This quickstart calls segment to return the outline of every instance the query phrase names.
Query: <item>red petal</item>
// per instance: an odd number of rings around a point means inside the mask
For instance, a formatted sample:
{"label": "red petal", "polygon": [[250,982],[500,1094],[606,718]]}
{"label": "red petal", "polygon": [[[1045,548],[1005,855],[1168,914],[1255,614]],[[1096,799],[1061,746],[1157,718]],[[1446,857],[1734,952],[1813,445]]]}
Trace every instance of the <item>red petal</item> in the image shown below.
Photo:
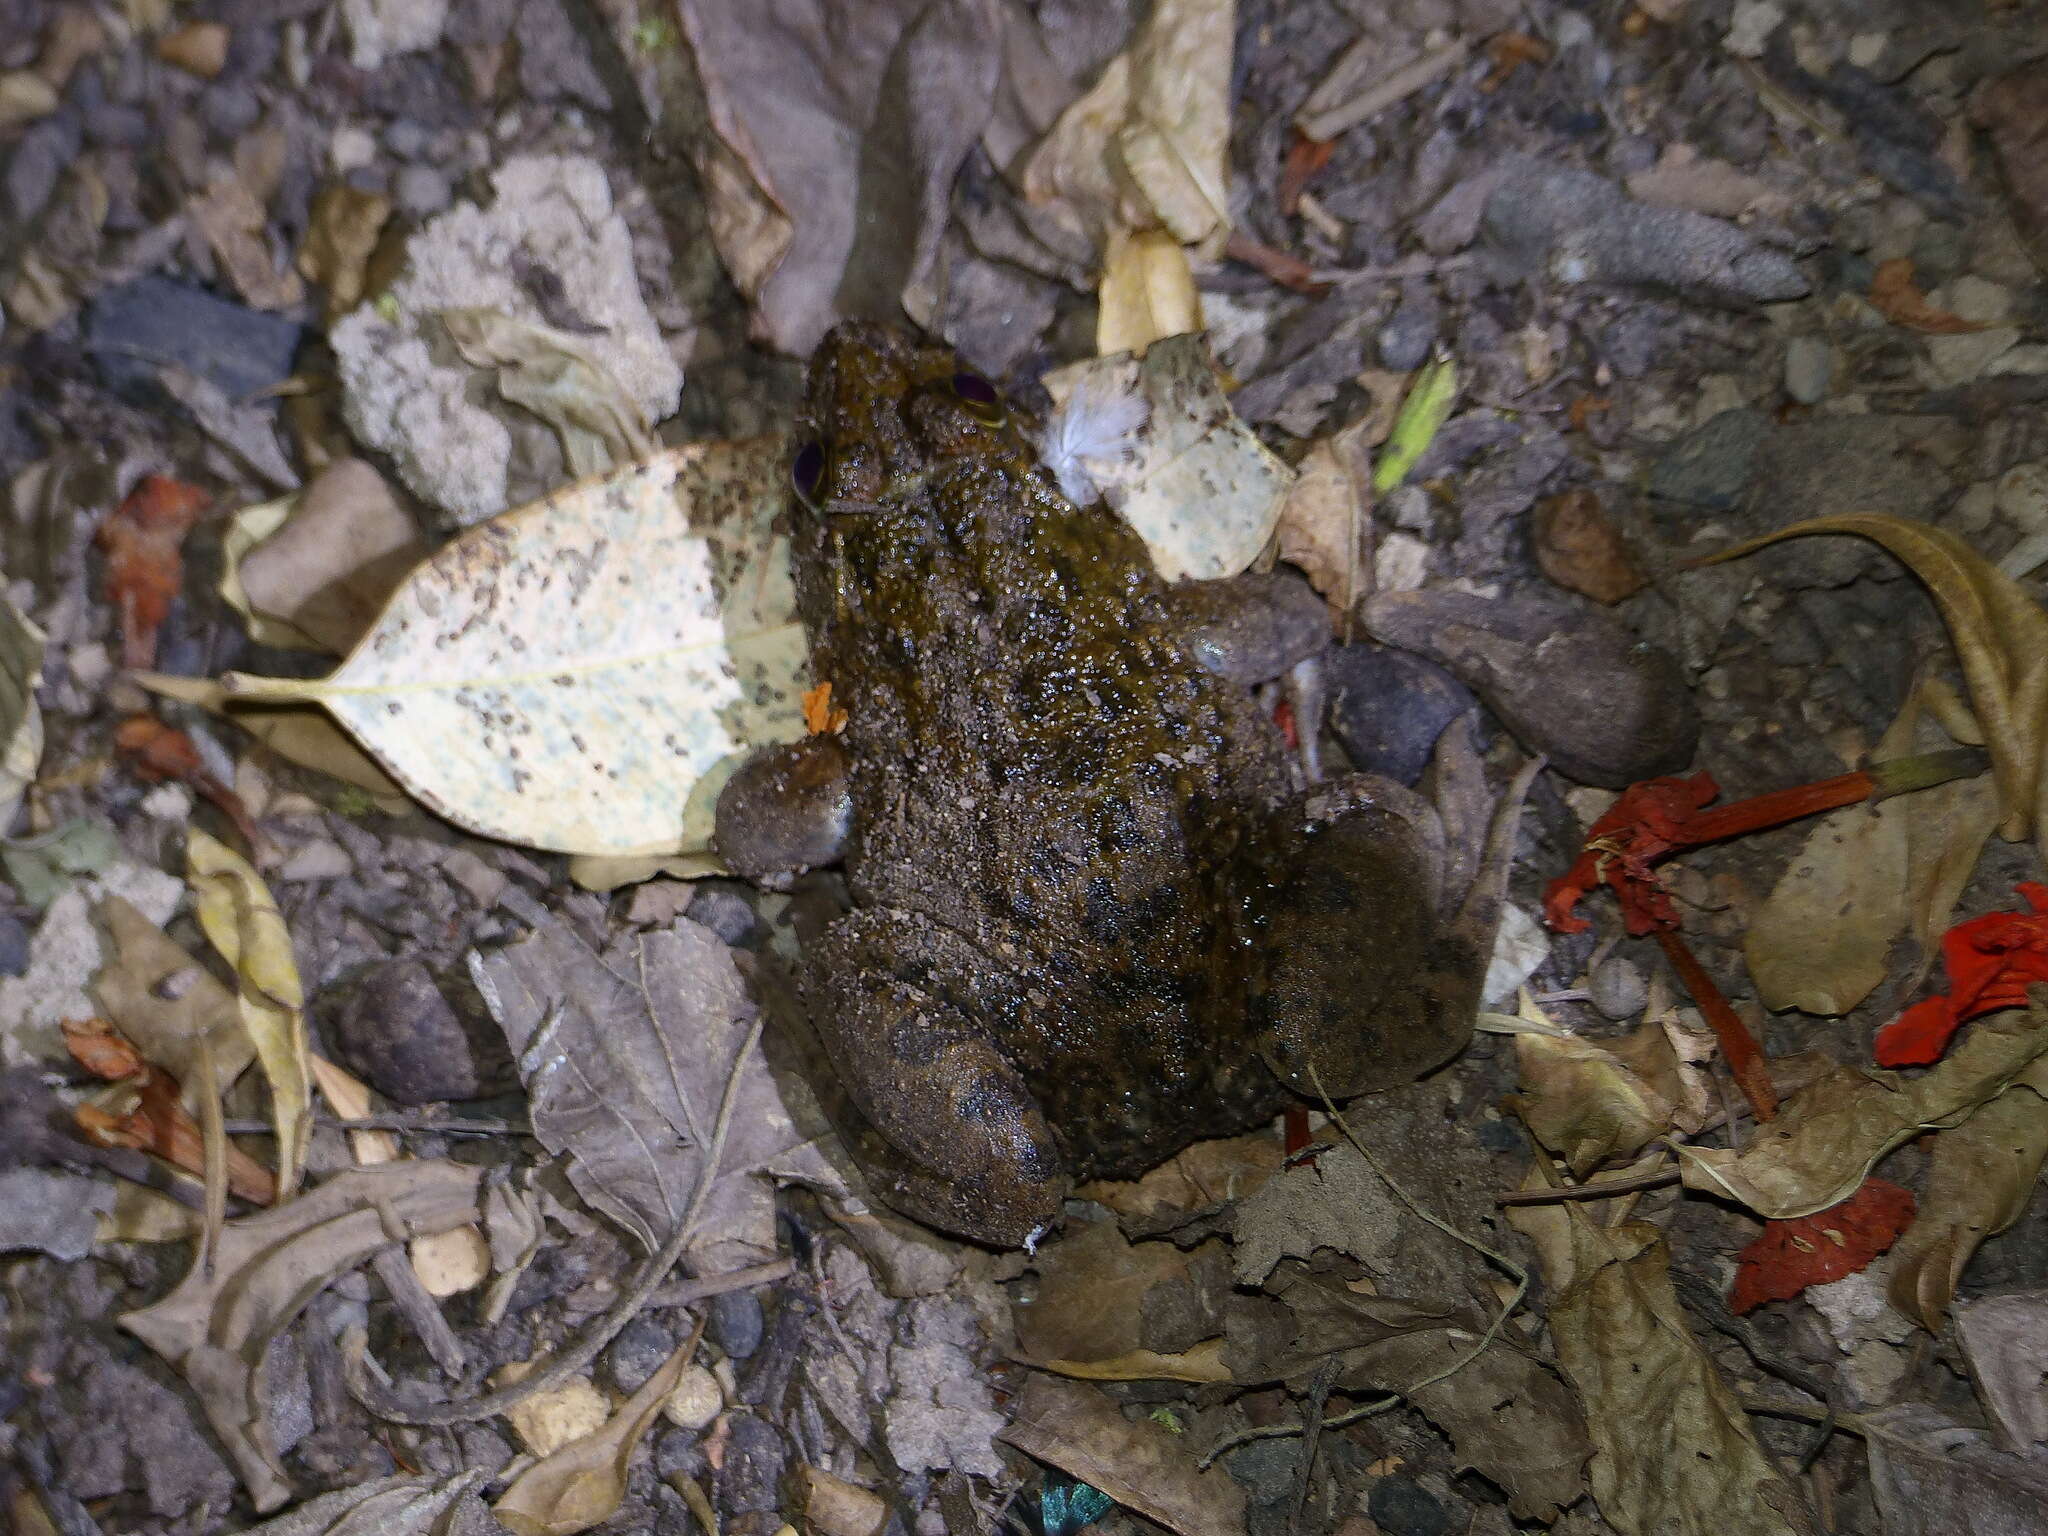
{"label": "red petal", "polygon": [[1765,1230],[1738,1255],[1738,1274],[1729,1298],[1732,1311],[1742,1314],[1767,1301],[1793,1298],[1809,1285],[1836,1280],[1860,1271],[1890,1246],[1915,1214],[1915,1199],[1910,1191],[1882,1179],[1868,1178],[1853,1196],[1831,1208],[1806,1217],[1766,1223]]}
{"label": "red petal", "polygon": [[1928,1065],[1939,1058],[1962,1021],[1947,996],[1934,996],[1915,1004],[1878,1032],[1873,1045],[1873,1056],[1878,1065],[1890,1068]]}

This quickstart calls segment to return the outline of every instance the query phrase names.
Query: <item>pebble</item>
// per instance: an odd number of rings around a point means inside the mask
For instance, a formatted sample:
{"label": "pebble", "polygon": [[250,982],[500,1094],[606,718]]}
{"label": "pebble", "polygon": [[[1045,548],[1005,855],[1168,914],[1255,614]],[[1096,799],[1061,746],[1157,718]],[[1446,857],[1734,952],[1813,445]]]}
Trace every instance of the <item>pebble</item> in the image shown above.
{"label": "pebble", "polygon": [[348,1066],[397,1103],[410,1105],[478,1097],[481,1090],[480,1073],[463,1026],[427,968],[415,960],[394,960],[380,965],[357,983],[334,1020],[333,1034],[338,1051]]}
{"label": "pebble", "polygon": [[61,171],[79,155],[84,134],[78,115],[62,110],[39,120],[17,139],[7,162],[5,181],[6,205],[17,221],[28,222],[41,212],[53,193]]}
{"label": "pebble", "polygon": [[1739,503],[1748,484],[1754,458],[1773,427],[1769,416],[1753,409],[1725,410],[1668,445],[1652,468],[1648,485],[1651,497],[1707,512],[1729,512]]}
{"label": "pebble", "polygon": [[1797,336],[1788,341],[1784,364],[1784,386],[1787,394],[1800,404],[1814,405],[1827,396],[1833,373],[1834,361],[1832,348],[1824,338],[1817,336]]}
{"label": "pebble", "polygon": [[1380,1478],[1374,1483],[1367,1497],[1367,1511],[1385,1536],[1448,1536],[1454,1527],[1452,1514],[1437,1497],[1412,1479],[1397,1475]]}
{"label": "pebble", "polygon": [[20,976],[27,970],[32,935],[26,924],[17,916],[10,912],[0,912],[0,976]]}
{"label": "pebble", "polygon": [[84,134],[87,141],[98,147],[133,148],[144,143],[151,133],[146,113],[136,107],[112,103],[105,103],[89,109],[84,116]]}
{"label": "pebble", "polygon": [[452,202],[452,190],[446,176],[434,167],[416,164],[406,166],[397,173],[393,188],[393,200],[399,211],[417,218],[423,218],[444,210]]}
{"label": "pebble", "polygon": [[1609,1020],[1633,1019],[1642,1012],[1647,1000],[1647,983],[1641,968],[1626,957],[1609,956],[1589,978],[1588,992],[1593,1005]]}
{"label": "pebble", "polygon": [[1996,487],[1990,482],[1976,482],[1965,489],[1945,518],[1960,532],[1971,534],[1981,533],[1989,527],[1995,514],[1997,496]]}
{"label": "pebble", "polygon": [[1413,784],[1425,769],[1440,734],[1458,715],[1475,706],[1475,696],[1442,667],[1408,652],[1356,643],[1333,650],[1326,661],[1331,728],[1358,771],[1378,774],[1404,784]]}
{"label": "pebble", "polygon": [[216,140],[231,143],[238,139],[254,125],[261,113],[261,103],[254,89],[246,81],[220,82],[202,94],[199,104],[200,117]]}
{"label": "pebble", "polygon": [[383,136],[386,149],[396,157],[409,160],[421,158],[430,142],[431,134],[425,126],[412,119],[398,117],[386,126]]}
{"label": "pebble", "polygon": [[737,1290],[722,1293],[712,1299],[707,1327],[709,1334],[731,1358],[743,1360],[749,1358],[760,1347],[765,1327],[764,1312],[758,1296],[752,1290]]}
{"label": "pebble", "polygon": [[741,887],[732,882],[704,881],[699,883],[686,911],[690,919],[710,929],[729,945],[742,946],[754,936],[756,915],[752,904]]}
{"label": "pebble", "polygon": [[335,130],[329,144],[329,162],[336,174],[346,175],[349,171],[371,165],[377,158],[376,141],[367,129],[353,125],[343,125]]}
{"label": "pebble", "polygon": [[1423,284],[1413,283],[1408,286],[1398,307],[1377,333],[1377,346],[1382,367],[1392,372],[1405,373],[1420,367],[1428,358],[1437,340],[1440,322],[1440,308],[1432,292]]}
{"label": "pebble", "polygon": [[1993,494],[1995,510],[2024,533],[2036,533],[2048,528],[2048,463],[2030,462],[2012,466],[1998,481]]}
{"label": "pebble", "polygon": [[605,1356],[606,1375],[616,1391],[629,1396],[636,1391],[664,1365],[681,1342],[674,1328],[655,1314],[642,1313],[626,1325],[607,1348]]}
{"label": "pebble", "polygon": [[296,883],[343,878],[354,873],[354,864],[348,853],[337,843],[325,838],[316,838],[295,847],[272,872],[272,878],[283,882]]}
{"label": "pebble", "polygon": [[233,399],[254,398],[289,375],[302,333],[301,326],[278,316],[258,312],[182,283],[153,275],[101,292],[88,307],[85,348],[94,355],[105,384],[116,391],[148,393],[156,389],[156,358],[174,357]]}

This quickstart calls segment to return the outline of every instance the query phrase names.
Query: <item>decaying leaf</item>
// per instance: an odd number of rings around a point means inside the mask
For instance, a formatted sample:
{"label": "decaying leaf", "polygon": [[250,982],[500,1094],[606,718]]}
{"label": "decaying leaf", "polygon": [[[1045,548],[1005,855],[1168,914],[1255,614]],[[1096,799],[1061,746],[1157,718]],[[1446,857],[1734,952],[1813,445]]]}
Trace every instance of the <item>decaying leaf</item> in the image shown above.
{"label": "decaying leaf", "polygon": [[182,586],[184,570],[181,552],[182,542],[210,501],[205,492],[162,475],[146,475],[96,532],[95,541],[106,554],[106,592],[120,615],[123,666],[145,669],[153,664],[157,632]]}
{"label": "decaying leaf", "polygon": [[1117,1502],[1185,1536],[1238,1536],[1245,1528],[1245,1493],[1222,1469],[1198,1470],[1192,1449],[1158,1423],[1126,1420],[1114,1404],[1093,1389],[1033,1374],[1016,1401],[1013,1421],[999,1438],[1107,1494]]}
{"label": "decaying leaf", "polygon": [[2037,1289],[1989,1295],[1957,1306],[1955,1336],[2001,1448],[2015,1455],[2036,1456],[2048,1437],[2048,1301],[2048,1290]]}
{"label": "decaying leaf", "polygon": [[1103,357],[1125,352],[1140,357],[1152,343],[1165,337],[1204,330],[1200,301],[1185,249],[1166,232],[1154,229],[1130,235],[1118,229],[1109,242],[1098,290],[1097,353]]}
{"label": "decaying leaf", "polygon": [[1990,1445],[1984,1431],[1958,1423],[1924,1403],[1902,1403],[1863,1415],[1872,1491],[1882,1515],[1886,1536],[2025,1536],[2039,1527],[2042,1508],[2048,1504],[2048,1474],[2037,1457],[2009,1456]]}
{"label": "decaying leaf", "polygon": [[1661,1051],[1667,1066],[1665,1092],[1606,1043],[1574,1037],[1556,1038],[1537,1033],[1517,1033],[1514,1038],[1520,1069],[1522,1117],[1538,1140],[1561,1156],[1579,1178],[1610,1159],[1629,1157],[1672,1128],[1678,1064],[1661,1024],[1646,1023],[1636,1031],[1635,1039]]}
{"label": "decaying leaf", "polygon": [[[1837,1016],[1855,1007],[1886,977],[1894,944],[1902,931],[1917,939],[1923,969],[1997,817],[1995,786],[1981,776],[1955,780],[1872,806],[1868,801],[1830,813],[1819,820],[1745,931],[1744,956],[1765,1007]],[[1925,679],[1914,688],[1871,757],[1878,763],[1954,746],[1955,740],[1934,722],[1935,713],[1951,714]]]}
{"label": "decaying leaf", "polygon": [[279,756],[379,796],[380,808],[400,815],[412,804],[401,787],[326,714],[314,706],[267,704],[233,697],[219,681],[148,672],[131,673],[132,679],[150,691],[199,707],[242,728]]}
{"label": "decaying leaf", "polygon": [[1864,1270],[1878,1254],[1891,1247],[1903,1225],[1913,1217],[1915,1202],[1910,1190],[1872,1176],[1846,1201],[1813,1215],[1786,1221],[1774,1221],[1738,1254],[1738,1273],[1728,1304],[1738,1316],[1770,1300],[1790,1299],[1811,1285],[1827,1283]]}
{"label": "decaying leaf", "polygon": [[1283,1165],[1284,1149],[1278,1137],[1262,1132],[1238,1137],[1197,1142],[1136,1181],[1093,1181],[1077,1188],[1076,1197],[1102,1204],[1130,1223],[1147,1224],[1172,1212],[1200,1211],[1238,1199],[1258,1188]]}
{"label": "decaying leaf", "polygon": [[1944,1062],[1919,1077],[1838,1067],[1787,1099],[1780,1114],[1741,1151],[1681,1144],[1682,1181],[1690,1188],[1733,1198],[1770,1220],[1810,1215],[1849,1198],[1884,1154],[1922,1131],[1957,1126],[2002,1092],[2048,1050],[2048,1013],[2038,1004],[2024,1013],[2010,1012],[1980,1022]]}
{"label": "decaying leaf", "polygon": [[1938,1334],[1965,1267],[1984,1240],[2010,1227],[2027,1210],[2048,1149],[2048,1058],[2037,1058],[1999,1095],[1964,1121],[1936,1138],[1925,1190],[1916,1219],[1894,1249],[1888,1292],[1893,1305],[1905,1316]]}
{"label": "decaying leaf", "polygon": [[222,681],[233,696],[323,704],[424,805],[471,831],[540,848],[599,854],[669,854],[706,848],[717,791],[748,747],[799,737],[804,647],[790,583],[786,540],[773,532],[786,481],[779,440],[687,446],[468,529],[414,571],[352,654],[329,679],[311,682],[230,675]]}
{"label": "decaying leaf", "polygon": [[600,1429],[551,1453],[524,1471],[491,1509],[498,1521],[517,1536],[572,1536],[611,1517],[624,1498],[630,1457],[690,1362],[698,1338],[693,1334]]}
{"label": "decaying leaf", "polygon": [[292,1492],[270,1435],[262,1367],[270,1345],[325,1283],[341,1275],[386,1244],[482,1219],[481,1170],[438,1159],[351,1170],[272,1210],[226,1224],[214,1249],[212,1273],[199,1261],[180,1285],[160,1301],[121,1317],[120,1322],[185,1374],[261,1513],[288,1503]]}
{"label": "decaying leaf", "polygon": [[16,609],[13,603],[0,593],[0,826],[10,825],[22,794],[34,779],[40,764],[43,745],[43,722],[34,691],[40,679],[45,638],[43,632]]}
{"label": "decaying leaf", "polygon": [[1148,400],[1150,418],[1134,437],[1135,453],[1097,459],[1080,456],[1081,464],[1109,502],[1144,539],[1162,575],[1169,579],[1227,577],[1245,570],[1270,539],[1294,475],[1230,408],[1201,335],[1182,335],[1154,343],[1133,371],[1128,357],[1101,358],[1049,374],[1045,382],[1057,402],[1085,389],[1101,389],[1092,376],[1105,372]]}
{"label": "decaying leaf", "polygon": [[222,596],[243,615],[253,637],[265,644],[346,654],[362,637],[405,574],[429,552],[415,523],[375,468],[361,459],[341,459],[329,465],[301,491],[280,500],[257,504],[235,514],[223,539]]}
{"label": "decaying leaf", "polygon": [[249,304],[259,310],[289,309],[304,297],[304,285],[298,274],[288,268],[281,272],[272,259],[267,236],[268,212],[241,178],[232,171],[221,171],[203,192],[186,200],[186,216],[210,245],[231,282]]}
{"label": "decaying leaf", "polygon": [[314,200],[294,265],[304,278],[322,286],[326,293],[325,316],[330,323],[357,305],[365,295],[365,272],[392,210],[389,198],[336,180],[325,186]]}
{"label": "decaying leaf", "polygon": [[610,472],[651,456],[658,448],[643,413],[595,351],[548,326],[537,325],[484,307],[443,309],[438,320],[464,359],[474,366],[495,368],[498,391],[505,399],[536,414],[556,432],[570,476],[579,479]]}
{"label": "decaying leaf", "polygon": [[1363,573],[1370,565],[1367,528],[1371,502],[1371,434],[1376,423],[1368,416],[1313,444],[1300,464],[1279,516],[1276,531],[1279,556],[1303,571],[1317,591],[1340,613],[1351,612],[1364,586]]}
{"label": "decaying leaf", "polygon": [[230,849],[195,826],[187,833],[187,871],[200,923],[209,941],[236,972],[240,1013],[270,1088],[275,1125],[280,1199],[288,1199],[298,1188],[311,1138],[311,1078],[303,1012],[303,992],[288,930],[269,890],[253,868]]}
{"label": "decaying leaf", "polygon": [[[715,1177],[711,1192],[697,1209],[696,1261],[714,1271],[760,1261],[776,1252],[772,1191],[754,1172],[801,1141],[754,1041],[757,1011],[727,947],[706,928],[680,917],[667,929],[618,939],[600,955],[556,921],[488,956],[472,955],[470,972],[506,1036],[528,1091],[534,1132],[551,1151],[569,1155],[569,1177],[585,1200],[619,1224],[649,1253],[659,1250],[691,1210],[700,1179]],[[714,1175],[705,1165],[732,1082],[728,1134]]]}
{"label": "decaying leaf", "polygon": [[1930,334],[1960,334],[1986,329],[1983,324],[1972,322],[1931,304],[1914,280],[1914,263],[1910,257],[1897,257],[1879,263],[1872,277],[1868,295],[1872,306],[1887,318],[1900,326]]}
{"label": "decaying leaf", "polygon": [[1512,1208],[1509,1219],[1537,1243],[1553,1298],[1547,1319],[1559,1364],[1579,1394],[1595,1450],[1588,1472],[1601,1516],[1624,1536],[1718,1536],[1733,1529],[1762,1536],[1801,1536],[1810,1528],[1793,1488],[1780,1477],[1753,1437],[1747,1418],[1692,1331],[1669,1277],[1669,1253],[1661,1230],[1644,1221],[1603,1228],[1571,1203]]}
{"label": "decaying leaf", "polygon": [[1230,234],[1228,147],[1235,5],[1231,0],[1163,0],[1140,25],[1125,51],[1109,61],[1088,93],[1068,107],[1023,168],[1023,186],[1031,203],[1058,211],[1101,246],[1112,232],[1164,227],[1178,242],[1213,260]]}
{"label": "decaying leaf", "polygon": [[1970,701],[1992,759],[2001,801],[2001,835],[2010,840],[2048,836],[2048,782],[2041,770],[2048,746],[2048,615],[2026,590],[1947,530],[1887,514],[1855,513],[1805,521],[1737,545],[1712,557],[1715,562],[1741,557],[1785,538],[1832,533],[1853,534],[1875,541],[1911,568],[1928,587],[1948,627],[1969,692]]}
{"label": "decaying leaf", "polygon": [[419,1476],[382,1478],[327,1493],[303,1503],[286,1514],[246,1529],[240,1536],[451,1536],[462,1527],[443,1518],[461,1501],[474,1499],[474,1489],[490,1475],[483,1469],[471,1469],[443,1481]]}
{"label": "decaying leaf", "polygon": [[183,1102],[189,1112],[197,1113],[197,1092],[202,1080],[199,1040],[207,1040],[215,1094],[224,1093],[254,1057],[254,1046],[243,1026],[235,998],[194,959],[136,907],[118,895],[109,895],[99,906],[98,919],[112,943],[105,963],[91,984],[91,995],[102,1011],[149,1061],[155,1062],[185,1087]]}
{"label": "decaying leaf", "polygon": [[1168,1241],[1127,1242],[1115,1222],[1094,1222],[1069,1231],[1037,1252],[1034,1265],[1041,1280],[1032,1306],[1016,1311],[1018,1342],[1025,1358],[1034,1361],[1088,1362],[1114,1360],[1142,1348],[1147,1293],[1186,1274],[1192,1256]]}

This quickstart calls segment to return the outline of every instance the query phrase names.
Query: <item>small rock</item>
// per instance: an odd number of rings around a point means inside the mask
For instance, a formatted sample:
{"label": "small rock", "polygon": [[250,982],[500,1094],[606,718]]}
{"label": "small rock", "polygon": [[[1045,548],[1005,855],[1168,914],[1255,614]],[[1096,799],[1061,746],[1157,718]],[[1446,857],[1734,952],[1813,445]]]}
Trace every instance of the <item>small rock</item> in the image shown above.
{"label": "small rock", "polygon": [[681,1342],[674,1327],[655,1314],[641,1313],[621,1330],[606,1350],[605,1361],[607,1376],[614,1389],[626,1396],[635,1392],[665,1364]]}
{"label": "small rock", "polygon": [[0,911],[0,976],[21,976],[27,969],[32,936],[28,927],[20,918],[11,912]]}
{"label": "small rock", "polygon": [[476,854],[465,848],[455,848],[441,860],[441,872],[463,889],[485,910],[495,907],[510,878],[502,871],[487,864]]}
{"label": "small rock", "polygon": [[1448,1536],[1453,1528],[1453,1516],[1441,1501],[1413,1479],[1397,1475],[1377,1479],[1367,1495],[1367,1511],[1385,1536]]}
{"label": "small rock", "polygon": [[707,1331],[729,1357],[741,1360],[749,1358],[761,1346],[765,1325],[763,1309],[757,1294],[749,1289],[723,1292],[711,1300]]}
{"label": "small rock", "polygon": [[416,960],[395,960],[380,965],[354,987],[333,1023],[335,1044],[346,1064],[397,1103],[416,1104],[475,1098],[482,1090],[481,1076],[467,1033],[428,969]]}
{"label": "small rock", "polygon": [[1787,394],[1799,404],[1815,405],[1827,395],[1834,368],[1833,349],[1824,338],[1817,336],[1797,336],[1788,341],[1784,364],[1784,386]]}
{"label": "small rock", "polygon": [[393,200],[398,210],[417,218],[423,218],[442,211],[452,200],[452,191],[447,178],[441,171],[426,165],[408,165],[401,169],[396,177],[393,189]]}
{"label": "small rock", "polygon": [[205,92],[199,102],[200,114],[209,131],[217,140],[229,143],[236,141],[254,125],[262,111],[261,102],[253,88],[243,80],[220,83]]}
{"label": "small rock", "polygon": [[187,24],[159,37],[155,50],[159,58],[186,72],[209,80],[220,74],[226,63],[231,30],[223,23],[199,21]]}
{"label": "small rock", "polygon": [[233,399],[255,398],[290,375],[302,332],[296,323],[225,301],[199,289],[153,275],[100,293],[87,310],[86,347],[94,356],[107,387],[123,393],[154,395],[157,371],[164,361],[177,361]]}
{"label": "small rock", "polygon": [[791,1451],[778,1429],[755,1413],[736,1413],[729,1420],[729,1434],[724,1458],[714,1471],[714,1499],[717,1506],[738,1516],[769,1516],[780,1510],[781,1487]]}
{"label": "small rock", "polygon": [[[553,1390],[540,1393],[504,1413],[525,1447],[536,1456],[545,1456],[600,1429],[612,1415],[611,1401],[587,1378],[578,1377]],[[524,1376],[524,1369],[509,1366],[494,1375],[494,1384],[508,1385]]]}
{"label": "small rock", "polygon": [[686,908],[686,915],[692,920],[710,929],[729,945],[740,948],[753,939],[758,918],[747,887],[735,882],[707,880],[698,882]]}
{"label": "small rock", "polygon": [[1607,517],[1598,491],[1582,487],[1538,502],[1532,519],[1531,534],[1538,565],[1552,582],[1611,606],[1642,589],[1648,580],[1619,533]]}
{"label": "small rock", "polygon": [[1444,728],[1476,703],[1473,694],[1440,666],[1408,652],[1360,643],[1333,649],[1326,663],[1330,704],[1330,725],[1356,769],[1411,785],[1420,777]]}
{"label": "small rock", "polygon": [[369,166],[377,159],[376,142],[368,130],[356,125],[343,125],[335,129],[329,145],[329,163],[336,174],[345,175],[352,171]]}
{"label": "small rock", "polygon": [[1642,969],[1632,961],[1620,956],[1609,956],[1595,971],[1589,980],[1588,989],[1592,1003],[1605,1017],[1614,1020],[1632,1019],[1640,1015],[1647,1001],[1647,985]]}
{"label": "small rock", "polygon": [[627,907],[626,921],[641,926],[665,926],[687,911],[696,893],[689,881],[658,879],[641,883],[634,887]]}
{"label": "small rock", "polygon": [[1994,509],[2023,532],[2036,533],[2048,528],[2048,463],[2030,462],[2012,466],[1997,482],[1994,493]]}
{"label": "small rock", "polygon": [[76,159],[82,147],[83,133],[79,115],[62,110],[40,119],[16,140],[7,161],[4,183],[8,208],[18,222],[26,224],[42,212],[55,189],[61,172]]}
{"label": "small rock", "polygon": [[1748,485],[1755,456],[1772,430],[1771,418],[1761,411],[1742,409],[1723,412],[1669,444],[1652,467],[1648,486],[1652,497],[1712,512],[1729,512],[1739,504]]}
{"label": "small rock", "polygon": [[393,155],[401,159],[418,159],[424,154],[431,140],[431,133],[424,125],[410,118],[398,118],[387,124],[383,136],[386,149]]}
{"label": "small rock", "polygon": [[1438,336],[1440,321],[1440,308],[1433,293],[1425,283],[1409,284],[1397,309],[1378,332],[1377,345],[1382,366],[1392,372],[1405,373],[1420,367],[1428,358]]}
{"label": "small rock", "polygon": [[1949,511],[1945,520],[1952,524],[1958,531],[1968,534],[1980,534],[1989,527],[1996,512],[1997,488],[1992,482],[1976,482],[1966,488]]}
{"label": "small rock", "polygon": [[283,882],[296,883],[343,878],[354,872],[354,864],[348,853],[337,843],[324,838],[314,838],[294,848],[272,872],[272,878]]}
{"label": "small rock", "polygon": [[147,116],[140,108],[114,103],[102,103],[84,114],[83,127],[86,140],[99,147],[133,148],[147,141],[151,132]]}
{"label": "small rock", "polygon": [[673,1424],[685,1430],[696,1431],[708,1426],[723,1409],[725,1397],[718,1378],[713,1371],[701,1365],[693,1364],[684,1369],[674,1390],[664,1402],[663,1414]]}
{"label": "small rock", "polygon": [[[697,1426],[663,1428],[653,1442],[652,1463],[656,1476],[664,1481],[680,1476],[694,1478],[702,1474],[709,1466],[698,1443]],[[685,1371],[686,1378],[695,1370],[708,1380],[710,1373],[698,1366]],[[712,1382],[714,1397],[717,1385]],[[676,1394],[671,1394],[670,1403],[674,1401]],[[684,1389],[679,1385],[678,1394]]]}

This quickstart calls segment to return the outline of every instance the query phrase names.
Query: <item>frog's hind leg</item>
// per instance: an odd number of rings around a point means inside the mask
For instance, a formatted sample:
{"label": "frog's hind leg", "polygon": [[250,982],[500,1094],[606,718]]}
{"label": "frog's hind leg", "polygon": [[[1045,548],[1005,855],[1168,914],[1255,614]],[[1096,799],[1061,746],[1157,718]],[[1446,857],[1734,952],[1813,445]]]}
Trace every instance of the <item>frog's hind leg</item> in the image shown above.
{"label": "frog's hind leg", "polygon": [[842,1083],[873,1134],[848,1136],[857,1161],[886,1203],[927,1224],[1003,1248],[1024,1245],[1056,1219],[1071,1182],[1047,1121],[1024,1078],[998,1053],[985,1020],[992,1001],[980,994],[1001,971],[967,941],[921,915],[895,909],[856,910],[833,923],[813,948],[806,967],[815,1025]]}

